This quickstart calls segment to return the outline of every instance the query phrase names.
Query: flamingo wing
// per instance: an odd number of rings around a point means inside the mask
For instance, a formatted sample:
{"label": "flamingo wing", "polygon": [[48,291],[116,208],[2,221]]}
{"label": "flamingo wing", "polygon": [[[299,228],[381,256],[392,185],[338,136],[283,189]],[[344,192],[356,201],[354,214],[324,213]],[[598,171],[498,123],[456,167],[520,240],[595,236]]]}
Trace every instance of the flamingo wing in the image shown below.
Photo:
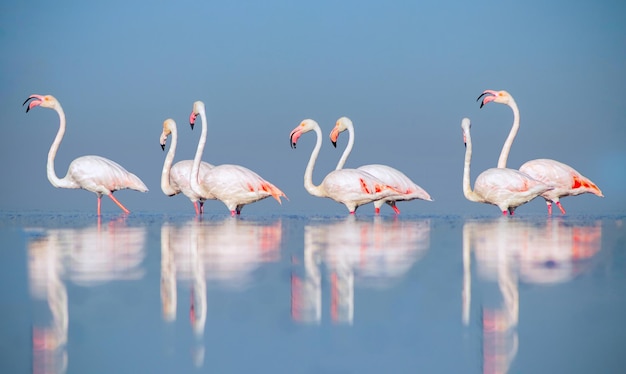
{"label": "flamingo wing", "polygon": [[115,191],[125,189],[133,189],[142,192],[147,192],[148,188],[137,176],[129,172],[120,165],[113,161],[99,156],[90,155],[77,158],[70,165],[66,176],[63,180],[70,181],[76,184],[77,188],[81,188],[95,193],[108,195]]}
{"label": "flamingo wing", "polygon": [[367,172],[389,185],[400,191],[401,194],[387,198],[390,200],[405,200],[420,199],[429,201],[433,201],[428,193],[421,187],[412,181],[410,178],[400,171],[387,165],[375,164],[360,166],[357,170],[362,170]]}
{"label": "flamingo wing", "polygon": [[568,165],[552,159],[535,159],[527,162],[520,167],[520,171],[524,172],[534,178],[554,187],[554,189],[547,192],[544,196],[551,200],[566,196],[572,196],[584,193],[592,193],[598,196],[603,196],[599,188],[590,180]]}

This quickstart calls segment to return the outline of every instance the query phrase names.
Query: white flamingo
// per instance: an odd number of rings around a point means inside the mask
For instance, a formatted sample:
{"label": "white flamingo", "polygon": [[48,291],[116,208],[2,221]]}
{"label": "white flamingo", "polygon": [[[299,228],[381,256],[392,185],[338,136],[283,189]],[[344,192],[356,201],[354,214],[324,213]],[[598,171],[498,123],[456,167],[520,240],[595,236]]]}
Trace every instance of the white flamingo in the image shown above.
{"label": "white flamingo", "polygon": [[[421,187],[415,183],[401,171],[386,165],[378,164],[371,164],[358,167],[357,169],[365,171],[376,177],[402,193],[400,193],[374,202],[375,210],[376,215],[380,212],[380,207],[385,203],[392,207],[395,213],[399,215],[400,211],[396,205],[396,201],[408,201],[418,199],[429,201],[433,201],[429,194]],[[346,147],[336,167],[336,170],[342,169],[352,149],[354,142],[354,127],[352,121],[347,117],[341,117],[337,121],[330,135],[331,142],[335,148],[340,133],[347,130],[349,134],[349,139]]]}
{"label": "white flamingo", "polygon": [[471,201],[497,205],[505,216],[507,212],[512,216],[517,207],[524,204],[545,192],[553,188],[517,170],[505,168],[491,168],[484,171],[477,177],[472,191],[470,184],[470,167],[472,152],[472,146],[470,132],[471,124],[469,118],[463,118],[461,124],[466,148],[465,157],[463,181],[463,191],[466,198]]}
{"label": "white flamingo", "polygon": [[293,149],[301,135],[310,131],[315,131],[317,137],[317,141],[309,160],[304,176],[304,185],[306,189],[311,195],[319,197],[327,197],[345,205],[348,209],[350,214],[354,214],[357,208],[361,205],[380,200],[399,193],[396,189],[370,174],[364,171],[355,169],[345,169],[335,170],[329,173],[324,179],[321,184],[317,186],[313,184],[312,177],[314,166],[322,144],[322,135],[321,130],[317,122],[310,119],[305,119],[290,133],[290,143]]}
{"label": "white flamingo", "polygon": [[101,195],[107,195],[127,214],[131,212],[113,196],[113,192],[124,189],[131,189],[146,193],[149,189],[137,176],[129,172],[118,164],[108,159],[93,155],[78,157],[70,163],[66,176],[61,179],[56,175],[54,168],[54,160],[66,128],[66,120],[64,112],[58,100],[51,95],[42,95],[32,94],[23,104],[30,102],[27,107],[26,112],[37,106],[55,110],[59,116],[60,120],[59,129],[49,151],[47,161],[47,176],[52,185],[57,188],[84,189],[97,194],[97,215],[101,216]]}
{"label": "white flamingo", "polygon": [[193,105],[193,109],[189,119],[192,127],[198,115],[202,118],[202,130],[193,164],[190,182],[191,188],[197,193],[204,196],[210,195],[223,202],[233,215],[240,213],[243,206],[272,196],[281,204],[281,196],[287,198],[283,192],[271,183],[265,180],[254,172],[242,166],[227,164],[216,166],[206,172],[205,180],[210,182],[204,184],[200,184],[199,175],[201,159],[206,141],[207,131],[207,122],[204,102],[196,101]]}
{"label": "white flamingo", "polygon": [[[556,203],[562,214],[566,213],[560,202],[560,198],[567,196],[574,196],[585,193],[591,193],[600,197],[604,197],[600,189],[590,180],[568,165],[551,159],[537,159],[526,162],[519,169],[519,170],[555,188],[542,194],[546,202],[548,210],[548,214],[552,214],[552,202]],[[516,103],[511,95],[506,91],[485,90],[479,97],[478,100],[484,96],[480,108],[491,101],[507,105],[513,110],[514,119],[512,127],[502,149],[498,162],[498,167],[502,168],[506,167],[509,152],[520,125],[520,113]]]}
{"label": "white flamingo", "polygon": [[[171,133],[172,141],[164,162],[161,179],[161,188],[164,194],[168,196],[173,196],[182,193],[190,199],[194,206],[196,215],[203,214],[203,209],[204,201],[208,199],[216,199],[211,195],[200,195],[192,190],[190,184],[190,177],[193,164],[193,160],[183,160],[178,162],[172,166],[175,155],[177,143],[177,127],[174,119],[168,118],[163,122],[163,130],[160,139],[161,148],[165,150],[167,139]],[[199,177],[202,183],[206,183],[206,175],[207,171],[214,167],[212,165],[201,161]]]}

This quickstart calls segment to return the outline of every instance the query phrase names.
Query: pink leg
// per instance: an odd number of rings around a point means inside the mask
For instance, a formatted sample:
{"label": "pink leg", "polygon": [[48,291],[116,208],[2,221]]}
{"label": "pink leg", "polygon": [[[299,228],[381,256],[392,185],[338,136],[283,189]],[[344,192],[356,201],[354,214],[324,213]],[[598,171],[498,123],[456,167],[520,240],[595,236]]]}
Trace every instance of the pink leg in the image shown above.
{"label": "pink leg", "polygon": [[353,215],[355,214],[355,211],[350,211],[350,214]]}
{"label": "pink leg", "polygon": [[103,196],[99,195],[97,197],[97,215],[100,216],[101,216],[101,197]]}
{"label": "pink leg", "polygon": [[[130,212],[127,208],[122,205],[113,195],[112,193],[108,195],[126,214],[129,214]],[[99,208],[99,212],[100,214],[100,210]]]}
{"label": "pink leg", "polygon": [[548,210],[548,215],[552,215],[552,203],[550,201],[546,201],[547,206]]}
{"label": "pink leg", "polygon": [[231,210],[231,216],[233,216],[233,218],[236,214],[235,210]]}
{"label": "pink leg", "polygon": [[196,215],[200,215],[200,210],[198,204],[197,200],[196,202],[195,200],[193,203]]}
{"label": "pink leg", "polygon": [[507,211],[505,210],[503,211],[502,212],[503,216],[506,216],[507,215]]}
{"label": "pink leg", "polygon": [[395,203],[392,205],[391,206],[396,214],[400,214],[400,211],[395,204]]}
{"label": "pink leg", "polygon": [[566,212],[562,206],[560,202],[561,201],[557,202],[556,203],[556,204],[560,210],[562,214],[565,214]]}
{"label": "pink leg", "polygon": [[376,207],[375,208],[375,213],[376,215],[380,214],[380,208]]}

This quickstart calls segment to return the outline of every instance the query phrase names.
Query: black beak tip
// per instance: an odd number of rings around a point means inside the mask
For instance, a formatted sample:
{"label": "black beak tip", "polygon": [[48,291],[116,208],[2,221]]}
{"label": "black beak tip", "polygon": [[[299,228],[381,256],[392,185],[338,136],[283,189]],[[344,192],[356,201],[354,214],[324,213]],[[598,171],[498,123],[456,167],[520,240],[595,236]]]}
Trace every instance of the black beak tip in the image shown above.
{"label": "black beak tip", "polygon": [[338,144],[334,141],[331,141],[332,144],[335,149],[337,145]]}
{"label": "black beak tip", "polygon": [[160,144],[161,147],[164,152],[165,149],[165,145],[164,144]]}

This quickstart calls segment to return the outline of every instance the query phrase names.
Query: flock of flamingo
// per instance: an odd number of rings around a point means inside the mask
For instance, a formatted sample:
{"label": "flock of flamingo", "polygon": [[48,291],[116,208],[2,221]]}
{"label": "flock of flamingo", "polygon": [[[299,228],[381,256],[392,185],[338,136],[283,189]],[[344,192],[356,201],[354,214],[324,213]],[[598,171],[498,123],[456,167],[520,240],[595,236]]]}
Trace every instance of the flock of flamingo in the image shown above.
{"label": "flock of flamingo", "polygon": [[[603,197],[601,190],[590,180],[568,165],[549,159],[539,159],[528,161],[517,170],[507,168],[508,154],[519,128],[519,110],[512,96],[506,91],[485,90],[477,99],[483,99],[480,108],[490,102],[508,105],[514,113],[514,122],[502,149],[496,168],[487,169],[477,177],[472,191],[470,180],[470,167],[472,148],[469,118],[462,118],[461,125],[466,148],[462,190],[467,200],[496,205],[504,215],[513,215],[516,208],[540,196],[546,200],[549,215],[554,202],[563,214],[566,214],[559,198],[587,193]],[[271,196],[281,204],[281,197],[288,198],[279,188],[243,166],[228,164],[214,166],[201,160],[208,131],[204,102],[195,101],[189,121],[192,129],[199,115],[202,129],[194,159],[173,163],[177,144],[177,130],[175,121],[169,118],[164,121],[160,141],[163,151],[171,134],[171,143],[164,162],[161,179],[161,189],[165,195],[172,196],[182,193],[193,203],[196,215],[202,214],[204,201],[212,199],[219,200],[224,203],[232,215],[239,215],[244,206]],[[304,173],[304,187],[313,196],[329,198],[346,206],[352,215],[360,205],[373,203],[377,215],[384,203],[391,206],[396,214],[400,213],[395,202],[419,199],[429,201],[433,200],[426,191],[397,169],[381,164],[365,165],[355,169],[343,168],[354,144],[354,125],[348,117],[340,117],[329,136],[334,147],[341,132],[348,131],[349,141],[336,167],[317,186],[312,181],[313,170],[322,145],[322,132],[318,122],[307,118],[290,132],[290,146],[295,149],[298,140],[304,133],[315,131],[317,140]],[[116,190],[129,189],[145,192],[149,189],[137,176],[111,160],[93,155],[79,157],[71,162],[65,178],[58,178],[54,168],[54,160],[66,128],[65,114],[58,100],[51,95],[32,94],[22,105],[28,104],[26,111],[38,106],[55,110],[60,118],[59,129],[48,153],[47,176],[52,185],[59,188],[81,188],[97,194],[97,215],[101,216],[101,199],[103,195],[109,196],[126,214],[130,211],[112,195]]]}

